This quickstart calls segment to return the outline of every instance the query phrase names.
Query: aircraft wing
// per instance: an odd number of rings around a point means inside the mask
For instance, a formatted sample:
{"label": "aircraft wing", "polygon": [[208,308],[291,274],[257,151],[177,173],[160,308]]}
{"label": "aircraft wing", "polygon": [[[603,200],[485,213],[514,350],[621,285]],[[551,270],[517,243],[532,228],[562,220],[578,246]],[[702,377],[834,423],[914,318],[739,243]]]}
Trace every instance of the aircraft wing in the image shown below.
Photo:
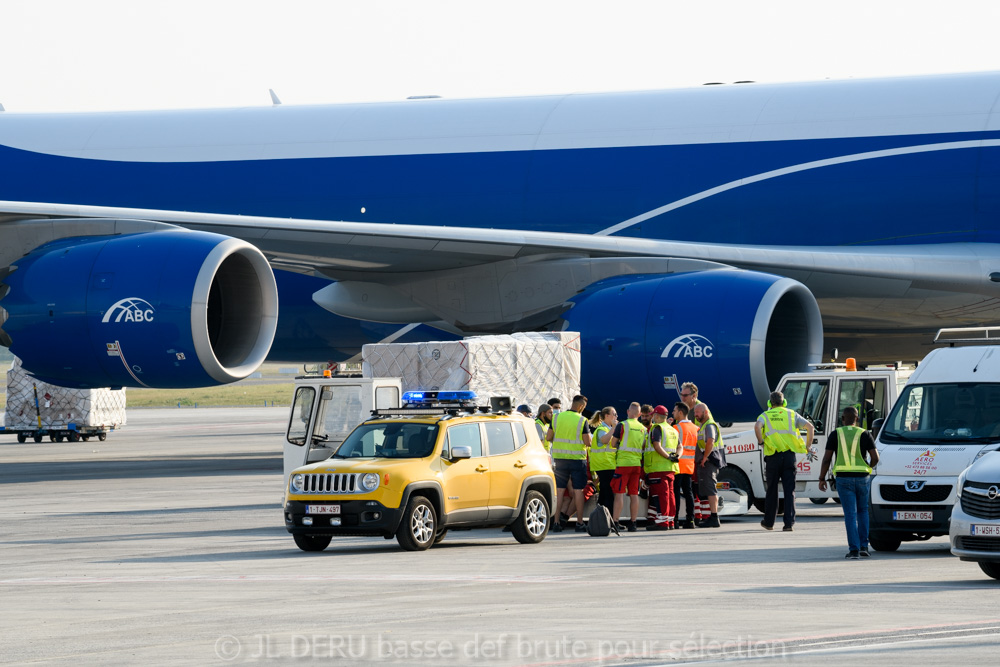
{"label": "aircraft wing", "polygon": [[597,280],[624,274],[674,273],[732,268],[748,269],[790,277],[804,284],[819,299],[827,325],[930,327],[938,321],[927,300],[939,299],[953,315],[966,307],[978,320],[996,311],[1000,277],[1000,244],[958,244],[832,247],[757,246],[656,241],[642,238],[533,231],[276,218],[159,210],[0,201],[0,226],[15,226],[24,233],[5,249],[7,265],[45,239],[45,228],[52,237],[105,233],[95,221],[113,221],[118,225],[164,224],[221,234],[245,240],[261,250],[275,269],[326,276],[340,282],[324,297],[317,294],[316,301],[333,312],[364,319],[364,309],[351,311],[359,289],[372,296],[383,312],[397,312],[400,323],[416,315],[452,323],[468,329],[496,330],[551,316],[569,298]]}

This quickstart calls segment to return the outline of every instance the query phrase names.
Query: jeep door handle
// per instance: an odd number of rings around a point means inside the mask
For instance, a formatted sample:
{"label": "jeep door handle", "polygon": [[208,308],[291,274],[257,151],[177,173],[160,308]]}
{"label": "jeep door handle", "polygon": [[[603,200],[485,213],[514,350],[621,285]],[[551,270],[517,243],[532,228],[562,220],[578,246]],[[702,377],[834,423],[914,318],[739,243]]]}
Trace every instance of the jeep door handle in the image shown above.
{"label": "jeep door handle", "polygon": [[518,461],[514,463],[514,467],[519,469],[527,466],[528,465],[521,462],[522,461]]}
{"label": "jeep door handle", "polygon": [[489,469],[490,468],[479,465],[474,469],[478,472],[485,472],[489,470]]}

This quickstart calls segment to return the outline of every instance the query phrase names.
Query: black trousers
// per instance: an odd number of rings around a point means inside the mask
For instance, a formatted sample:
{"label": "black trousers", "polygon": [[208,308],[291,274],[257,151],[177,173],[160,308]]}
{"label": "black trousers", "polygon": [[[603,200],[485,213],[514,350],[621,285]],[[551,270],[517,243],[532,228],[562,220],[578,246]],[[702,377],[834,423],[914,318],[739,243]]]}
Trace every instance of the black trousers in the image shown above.
{"label": "black trousers", "polygon": [[596,471],[598,478],[599,485],[597,503],[606,507],[611,513],[613,509],[614,493],[611,488],[611,480],[615,472],[614,468],[609,470],[602,470]]}
{"label": "black trousers", "polygon": [[693,520],[694,514],[694,498],[692,482],[692,475],[676,473],[674,477],[674,489],[678,522],[681,521],[680,516],[680,502],[682,497],[685,502],[685,509],[686,515],[684,520]]}
{"label": "black trousers", "polygon": [[795,514],[794,495],[796,472],[796,454],[792,451],[776,452],[764,458],[765,465],[766,487],[764,524],[770,526],[774,525],[776,518],[778,503],[778,485],[781,484],[784,492],[784,526],[789,527],[795,523]]}

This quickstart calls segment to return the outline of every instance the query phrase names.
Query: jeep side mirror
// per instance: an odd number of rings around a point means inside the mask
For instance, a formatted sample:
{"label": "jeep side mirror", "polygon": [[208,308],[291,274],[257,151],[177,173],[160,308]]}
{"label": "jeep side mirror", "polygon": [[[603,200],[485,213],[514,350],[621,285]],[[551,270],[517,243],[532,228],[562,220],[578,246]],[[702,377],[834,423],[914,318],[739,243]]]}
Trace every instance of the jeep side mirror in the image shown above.
{"label": "jeep side mirror", "polygon": [[467,446],[455,446],[451,448],[451,460],[454,461],[462,459],[470,459],[472,455],[471,447]]}

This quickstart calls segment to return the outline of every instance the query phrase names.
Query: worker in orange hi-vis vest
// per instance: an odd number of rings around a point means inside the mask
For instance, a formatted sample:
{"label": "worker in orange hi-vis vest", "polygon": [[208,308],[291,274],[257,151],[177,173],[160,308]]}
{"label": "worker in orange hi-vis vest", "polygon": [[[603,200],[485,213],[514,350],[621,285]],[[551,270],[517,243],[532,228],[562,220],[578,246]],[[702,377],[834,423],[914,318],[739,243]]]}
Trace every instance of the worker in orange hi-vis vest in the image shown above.
{"label": "worker in orange hi-vis vest", "polygon": [[[673,409],[674,426],[680,437],[680,444],[678,449],[680,470],[675,476],[674,488],[677,512],[677,524],[679,528],[691,529],[695,527],[694,520],[696,506],[693,491],[692,483],[694,472],[694,452],[697,444],[698,434],[698,429],[688,417],[689,409],[684,402],[676,402]],[[685,518],[680,519],[680,500],[684,498]]]}

